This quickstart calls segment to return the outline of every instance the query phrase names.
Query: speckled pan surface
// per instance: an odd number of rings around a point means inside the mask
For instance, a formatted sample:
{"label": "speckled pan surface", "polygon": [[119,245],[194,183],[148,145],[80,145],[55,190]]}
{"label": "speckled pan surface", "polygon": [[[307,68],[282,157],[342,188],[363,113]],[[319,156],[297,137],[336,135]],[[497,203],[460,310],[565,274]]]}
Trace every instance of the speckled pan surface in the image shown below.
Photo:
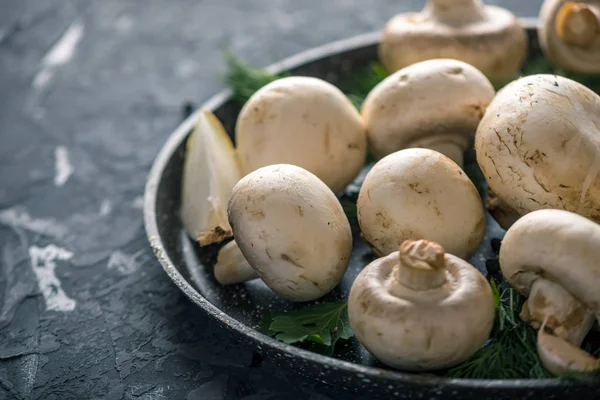
{"label": "speckled pan surface", "polygon": [[[556,379],[538,380],[476,380],[450,379],[428,374],[407,374],[389,369],[378,363],[354,340],[339,342],[334,355],[330,357],[279,342],[254,330],[259,320],[270,310],[282,310],[297,307],[279,298],[258,280],[230,287],[221,287],[211,276],[218,246],[200,249],[185,235],[179,216],[181,177],[186,140],[199,114],[194,113],[173,132],[157,157],[147,181],[144,209],[146,230],[153,250],[166,272],[180,289],[198,306],[230,330],[232,335],[245,342],[257,352],[286,368],[290,368],[308,379],[316,379],[346,390],[391,398],[414,399],[527,399],[531,398],[556,399],[570,398],[591,399],[600,397],[600,381],[568,382]],[[288,71],[293,74],[321,77],[335,84],[342,83],[353,69],[366,66],[376,58],[376,45],[380,37],[379,32],[359,36],[306,51],[268,68],[272,72]],[[354,247],[349,268],[341,284],[323,300],[338,300],[346,297],[357,273],[372,260],[371,252],[358,235],[358,228],[354,226]],[[214,111],[230,135],[233,135],[238,109],[229,99],[229,91],[223,91],[202,106]],[[504,232],[488,215],[488,227],[483,244],[471,262],[487,276],[486,261],[496,258],[491,243],[493,239],[501,239]],[[523,20],[529,26],[531,54],[539,53],[533,20]]]}

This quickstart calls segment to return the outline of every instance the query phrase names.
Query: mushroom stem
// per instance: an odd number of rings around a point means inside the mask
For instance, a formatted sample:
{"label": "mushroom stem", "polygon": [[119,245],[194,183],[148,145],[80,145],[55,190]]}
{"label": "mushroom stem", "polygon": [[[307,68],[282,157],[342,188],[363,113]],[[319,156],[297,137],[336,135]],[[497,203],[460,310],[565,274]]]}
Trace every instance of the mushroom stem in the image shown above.
{"label": "mushroom stem", "polygon": [[399,251],[399,262],[394,269],[394,275],[397,282],[401,285],[415,291],[424,291],[441,287],[446,282],[445,253],[444,249],[437,243],[423,240],[414,241],[412,240],[406,240],[401,245]]}
{"label": "mushroom stem", "polygon": [[436,151],[448,157],[449,158],[462,168],[464,163],[464,156],[463,147],[454,142],[446,141],[441,141],[437,142],[434,142],[426,146],[431,150]]}
{"label": "mushroom stem", "polygon": [[562,376],[569,375],[573,373],[589,373],[597,371],[600,367],[600,360],[593,357],[588,353],[566,341],[545,331],[545,321],[538,332],[537,343],[537,351],[542,363],[546,369],[556,376]]}
{"label": "mushroom stem", "polygon": [[578,347],[594,324],[595,315],[578,301],[561,286],[543,278],[538,278],[532,285],[530,296],[523,306],[521,318],[530,323],[533,328],[538,329],[537,352],[545,368],[556,376],[562,376],[574,373],[586,373],[594,371],[600,368],[600,361]]}
{"label": "mushroom stem", "polygon": [[596,6],[584,3],[566,2],[559,10],[556,17],[555,28],[557,34],[564,42],[570,45],[585,48],[590,48],[600,35],[600,8]]}
{"label": "mushroom stem", "polygon": [[498,197],[488,188],[488,196],[485,200],[485,205],[487,209],[492,216],[498,223],[503,229],[508,230],[521,216],[520,214],[510,207]]}
{"label": "mushroom stem", "polygon": [[435,16],[436,19],[442,22],[452,24],[452,22],[462,25],[471,21],[480,21],[484,14],[484,6],[482,0],[429,0],[425,7],[424,12],[426,15]]}
{"label": "mushroom stem", "polygon": [[232,285],[259,278],[257,274],[247,261],[235,241],[231,241],[221,248],[217,257],[217,262],[214,267],[214,275],[216,280],[222,285]]}
{"label": "mushroom stem", "polygon": [[524,321],[529,322],[534,329],[540,329],[545,323],[545,328],[553,334],[575,346],[579,346],[593,325],[595,317],[593,313],[582,304],[561,286],[545,278],[538,278],[532,285],[529,297],[523,306],[521,317]]}

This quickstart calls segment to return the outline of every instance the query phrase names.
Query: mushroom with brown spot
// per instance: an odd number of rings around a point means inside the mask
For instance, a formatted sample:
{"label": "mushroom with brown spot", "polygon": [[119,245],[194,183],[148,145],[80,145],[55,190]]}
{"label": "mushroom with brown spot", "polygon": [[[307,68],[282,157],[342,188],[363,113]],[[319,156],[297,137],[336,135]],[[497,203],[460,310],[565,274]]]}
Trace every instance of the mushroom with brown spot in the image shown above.
{"label": "mushroom with brown spot", "polygon": [[485,231],[485,214],[479,193],[473,184],[459,166],[447,157],[435,151],[427,149],[414,148],[398,151],[382,159],[374,165],[367,175],[359,193],[357,204],[358,221],[364,238],[372,247],[377,255],[384,256],[396,251],[402,242],[409,239],[424,239],[437,242],[450,253],[467,260],[473,255],[483,239]]}
{"label": "mushroom with brown spot", "polygon": [[[234,188],[228,210],[229,221],[233,229],[234,239],[245,259],[267,286],[283,298],[297,302],[315,300],[329,293],[341,280],[347,268],[352,248],[352,237],[350,225],[339,201],[329,187],[313,174],[298,166],[283,164],[278,164],[257,169],[240,180]],[[258,212],[262,212],[262,218],[258,219],[252,216]]]}
{"label": "mushroom with brown spot", "polygon": [[582,84],[560,76],[542,74],[528,76],[512,82],[500,91],[490,104],[477,130],[475,142],[478,163],[492,191],[507,209],[521,216],[538,209],[555,208],[574,212],[600,222],[600,107],[600,97]]}
{"label": "mushroom with brown spot", "polygon": [[391,19],[386,25],[379,49],[379,56],[386,69],[392,72],[421,61],[438,58],[448,58],[460,60],[470,64],[480,70],[495,83],[502,83],[514,78],[526,59],[528,45],[525,30],[514,15],[506,9],[494,6],[485,6],[481,0],[428,0],[422,12],[400,14]]}
{"label": "mushroom with brown spot", "polygon": [[463,163],[463,153],[472,145],[477,127],[488,105],[495,95],[495,90],[489,80],[476,68],[464,62],[450,59],[436,59],[416,63],[392,74],[371,90],[364,102],[361,111],[367,131],[369,145],[375,156],[380,158],[399,150],[414,147],[430,148],[448,156],[462,167]]}
{"label": "mushroom with brown spot", "polygon": [[349,322],[357,338],[373,356],[383,363],[394,368],[410,371],[422,371],[435,370],[454,366],[472,356],[487,340],[493,325],[495,309],[491,288],[484,276],[473,266],[456,256],[446,253],[439,244],[424,240],[403,242],[399,249],[386,257],[376,260],[363,269],[354,282],[349,295],[348,306]]}
{"label": "mushroom with brown spot", "polygon": [[531,212],[520,219],[508,230],[502,243],[499,260],[502,271],[508,282],[518,291],[528,297],[520,317],[538,331],[537,351],[544,366],[555,375],[565,375],[574,372],[591,372],[600,369],[600,362],[579,348],[584,338],[600,315],[600,250],[600,225],[580,215],[562,210],[549,209]]}
{"label": "mushroom with brown spot", "polygon": [[571,72],[594,74],[600,73],[600,1],[596,0],[575,2],[563,0],[546,0],[541,7],[539,17],[538,36],[543,53],[551,62],[555,66]]}

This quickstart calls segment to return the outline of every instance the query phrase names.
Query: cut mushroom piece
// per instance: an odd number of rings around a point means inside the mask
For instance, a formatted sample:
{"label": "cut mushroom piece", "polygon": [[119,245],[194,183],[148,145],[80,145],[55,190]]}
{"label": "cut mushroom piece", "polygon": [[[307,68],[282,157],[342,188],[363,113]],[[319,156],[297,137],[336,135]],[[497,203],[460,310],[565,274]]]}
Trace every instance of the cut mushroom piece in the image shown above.
{"label": "cut mushroom piece", "polygon": [[234,188],[228,211],[236,242],[245,258],[267,286],[279,295],[291,301],[309,301],[322,297],[338,285],[347,268],[352,248],[352,237],[350,225],[339,201],[331,190],[313,174],[297,166],[280,164],[261,168],[247,175]]}
{"label": "cut mushroom piece", "polygon": [[258,90],[243,107],[238,118],[236,128],[236,149],[243,174],[249,173],[261,167],[281,163],[297,165],[314,174],[322,180],[336,193],[341,192],[358,174],[364,165],[366,158],[366,135],[361,116],[349,99],[335,86],[320,79],[309,77],[287,77],[275,81]]}
{"label": "cut mushroom piece", "polygon": [[468,63],[480,70],[492,81],[499,84],[513,79],[520,69],[526,58],[528,45],[525,31],[515,16],[508,10],[494,6],[485,6],[481,0],[428,0],[421,13],[409,13],[397,15],[387,23],[379,50],[380,59],[386,68],[392,72],[421,61],[438,58],[448,58],[460,60]]}
{"label": "cut mushroom piece", "polygon": [[600,97],[588,88],[570,79],[553,75],[531,75],[513,82],[500,91],[490,104],[477,130],[475,145],[478,163],[491,189],[499,199],[519,215],[524,215],[531,211],[546,208],[563,209],[583,215],[596,221],[600,221],[600,132]]}
{"label": "cut mushroom piece", "polygon": [[379,161],[369,172],[361,188],[357,203],[358,220],[364,239],[370,244],[377,255],[384,256],[396,251],[401,243],[409,239],[424,239],[434,241],[441,245],[450,253],[464,259],[469,259],[474,253],[483,239],[485,231],[485,216],[481,199],[476,188],[459,166],[447,157],[435,151],[427,149],[407,149],[392,154]]}
{"label": "cut mushroom piece", "polygon": [[436,150],[449,157],[462,167],[463,163],[463,152],[472,145],[476,130],[486,108],[495,95],[495,90],[487,78],[474,67],[461,61],[446,59],[436,59],[420,62],[398,71],[385,79],[370,92],[362,106],[362,115],[366,126],[369,144],[375,156],[380,158],[399,150],[414,147],[421,147]]}
{"label": "cut mushroom piece", "polygon": [[575,2],[563,0],[546,0],[542,5],[539,16],[538,36],[543,53],[555,66],[572,72],[595,74],[600,73],[600,0]]}
{"label": "cut mushroom piece", "polygon": [[227,133],[219,121],[210,111],[203,109],[200,113],[194,130],[187,141],[182,181],[182,192],[181,215],[183,224],[188,234],[203,246],[220,242],[232,236],[231,228],[228,222],[227,207],[233,187],[241,179],[240,172],[232,142]]}
{"label": "cut mushroom piece", "polygon": [[222,285],[231,285],[240,283],[258,278],[258,275],[244,257],[235,241],[231,241],[220,249],[217,258],[217,262],[214,267],[214,275],[216,280]]}
{"label": "cut mushroom piece", "polygon": [[575,372],[587,372],[600,366],[592,357],[578,348],[600,314],[600,263],[600,225],[580,215],[562,210],[549,209],[531,212],[520,219],[508,230],[502,242],[499,261],[504,276],[515,289],[528,298],[522,309],[521,318],[538,331],[538,352],[541,360],[550,372],[559,375]]}
{"label": "cut mushroom piece", "polygon": [[349,322],[358,340],[381,362],[394,368],[410,371],[423,371],[440,369],[454,366],[472,356],[487,340],[491,331],[495,314],[494,301],[489,283],[479,271],[464,260],[445,252],[439,244],[424,240],[403,242],[399,249],[386,257],[376,260],[363,269],[354,282],[349,295],[348,308]]}

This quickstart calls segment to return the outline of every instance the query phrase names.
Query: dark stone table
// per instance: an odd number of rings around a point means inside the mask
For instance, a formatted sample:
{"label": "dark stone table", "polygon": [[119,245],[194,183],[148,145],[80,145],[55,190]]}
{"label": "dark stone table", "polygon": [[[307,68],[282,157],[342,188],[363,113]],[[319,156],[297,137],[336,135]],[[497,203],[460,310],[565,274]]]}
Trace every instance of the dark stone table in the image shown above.
{"label": "dark stone table", "polygon": [[[300,380],[293,372],[281,370],[232,340],[179,292],[154,258],[143,231],[141,204],[145,179],[156,153],[181,119],[182,107],[187,101],[197,105],[221,88],[224,69],[223,51],[228,48],[248,61],[260,66],[319,44],[378,29],[396,12],[420,8],[424,1],[360,0],[299,1],[295,0],[109,0],[95,1],[1,0],[0,13],[0,399],[225,399],[350,398],[330,387]],[[536,16],[542,0],[487,1],[505,6],[523,16]]]}

